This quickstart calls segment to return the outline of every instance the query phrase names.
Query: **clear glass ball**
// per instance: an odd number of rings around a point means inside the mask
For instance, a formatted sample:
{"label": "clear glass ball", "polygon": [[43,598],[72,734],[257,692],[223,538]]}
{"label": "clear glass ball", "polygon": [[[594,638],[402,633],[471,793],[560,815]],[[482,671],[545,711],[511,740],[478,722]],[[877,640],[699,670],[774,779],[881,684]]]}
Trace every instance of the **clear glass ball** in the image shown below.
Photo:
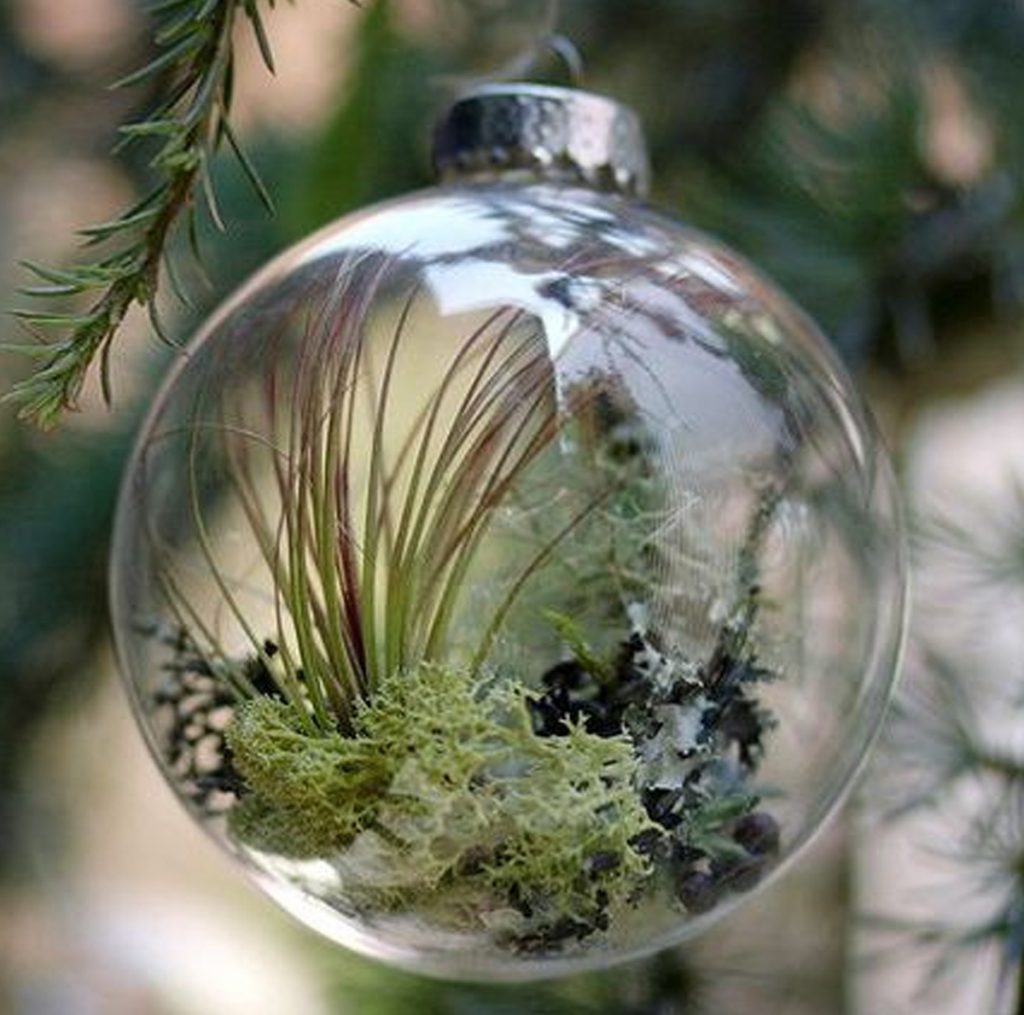
{"label": "clear glass ball", "polygon": [[451,184],[347,217],[275,260],[222,308],[177,361],[142,429],[123,488],[112,555],[113,611],[120,661],[141,727],[170,785],[195,818],[284,907],[334,940],[368,955],[444,976],[528,978],[635,957],[692,936],[769,880],[801,849],[847,790],[878,729],[898,665],[906,602],[902,534],[890,464],[852,384],[811,322],[761,275],[721,245],[637,202],[589,188],[511,180]]}

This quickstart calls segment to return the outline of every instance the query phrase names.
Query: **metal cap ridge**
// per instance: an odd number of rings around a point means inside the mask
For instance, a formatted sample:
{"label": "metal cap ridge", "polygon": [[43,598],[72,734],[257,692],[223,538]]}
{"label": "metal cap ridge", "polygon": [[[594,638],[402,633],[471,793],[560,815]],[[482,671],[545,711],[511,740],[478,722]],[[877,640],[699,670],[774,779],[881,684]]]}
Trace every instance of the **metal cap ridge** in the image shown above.
{"label": "metal cap ridge", "polygon": [[578,89],[516,82],[478,86],[454,101],[435,127],[433,162],[442,181],[460,177],[497,178],[510,173],[535,179],[585,184],[603,190],[644,197],[649,187],[650,169],[641,120],[631,108],[610,98]]}

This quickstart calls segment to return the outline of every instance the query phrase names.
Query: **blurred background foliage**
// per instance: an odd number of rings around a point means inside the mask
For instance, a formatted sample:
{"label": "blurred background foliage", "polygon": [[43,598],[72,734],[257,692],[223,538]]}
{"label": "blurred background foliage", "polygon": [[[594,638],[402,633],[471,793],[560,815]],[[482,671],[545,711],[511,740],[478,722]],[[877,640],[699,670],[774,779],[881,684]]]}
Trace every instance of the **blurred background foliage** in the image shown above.
{"label": "blurred background foliage", "polygon": [[[554,30],[571,39],[583,55],[586,85],[631,102],[648,123],[660,205],[731,242],[775,277],[816,317],[866,386],[904,472],[909,501],[919,510],[918,583],[926,588],[910,651],[908,694],[862,796],[901,815],[950,809],[945,822],[921,832],[952,866],[935,874],[937,912],[901,914],[893,885],[927,865],[913,845],[920,828],[846,817],[787,883],[745,909],[697,947],[616,973],[530,988],[457,987],[390,973],[330,950],[230,888],[222,905],[257,914],[273,952],[288,956],[284,1008],[268,985],[247,995],[219,965],[191,995],[151,957],[128,964],[66,944],[89,931],[88,885],[77,857],[98,833],[81,815],[99,794],[172,812],[169,793],[150,803],[151,782],[116,793],[146,762],[132,744],[106,651],[105,556],[114,498],[129,439],[169,356],[140,319],[129,318],[115,368],[116,409],[107,412],[91,390],[60,432],[44,435],[16,424],[8,407],[0,420],[0,896],[0,1009],[18,1011],[686,1012],[1011,1011],[1024,937],[1024,763],[1011,723],[1024,701],[1022,620],[1024,515],[996,507],[1024,485],[1021,309],[1024,297],[1024,6],[1007,0],[671,0],[368,0],[359,11],[338,0],[304,0],[267,20],[278,51],[279,81],[269,82],[247,44],[241,47],[238,126],[278,205],[276,217],[266,217],[234,165],[218,166],[217,184],[229,230],[202,232],[203,272],[181,255],[194,309],[167,299],[166,315],[183,338],[219,298],[276,251],[344,212],[431,182],[426,152],[429,120],[445,99],[470,80],[521,74],[561,83],[568,72],[543,41]],[[145,2],[113,0],[6,0],[0,10],[0,293],[14,306],[18,259],[74,259],[73,230],[126,203],[147,181],[143,154],[115,163],[107,157],[119,123],[149,106],[151,94],[105,92],[103,85],[148,58],[151,23]],[[946,1007],[919,988],[937,967],[910,960],[933,948],[988,955],[976,982],[978,1008]],[[173,842],[139,863],[175,890],[197,881],[216,896],[228,869],[214,856],[209,874],[177,873]],[[898,938],[901,973],[875,975],[873,927]],[[946,917],[965,894],[979,904],[978,916],[951,930]],[[132,916],[180,945],[193,929]],[[98,849],[151,848],[146,839],[117,838],[107,827]],[[27,367],[7,356],[0,365],[5,388]],[[985,904],[975,881],[987,877],[999,899]],[[181,831],[180,852],[207,849]],[[161,815],[173,839],[186,820]],[[991,729],[983,714],[995,709],[1004,726]],[[151,950],[179,953],[161,938]]]}

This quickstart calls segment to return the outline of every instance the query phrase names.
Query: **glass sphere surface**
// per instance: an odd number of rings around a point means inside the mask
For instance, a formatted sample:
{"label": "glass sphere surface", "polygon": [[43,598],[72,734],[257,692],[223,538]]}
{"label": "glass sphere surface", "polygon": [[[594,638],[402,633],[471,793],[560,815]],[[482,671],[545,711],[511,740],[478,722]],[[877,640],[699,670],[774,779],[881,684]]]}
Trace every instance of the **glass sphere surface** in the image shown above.
{"label": "glass sphere surface", "polygon": [[583,187],[501,180],[440,187],[347,217],[275,260],[223,307],[178,360],[141,431],[122,491],[112,557],[113,618],[120,659],[138,719],[165,777],[192,814],[281,905],[334,940],[371,956],[446,976],[524,978],[607,964],[679,942],[730,910],[802,848],[849,786],[879,726],[897,669],[904,619],[903,541],[890,466],[854,389],[813,324],[763,277],[724,247],[636,202]]}

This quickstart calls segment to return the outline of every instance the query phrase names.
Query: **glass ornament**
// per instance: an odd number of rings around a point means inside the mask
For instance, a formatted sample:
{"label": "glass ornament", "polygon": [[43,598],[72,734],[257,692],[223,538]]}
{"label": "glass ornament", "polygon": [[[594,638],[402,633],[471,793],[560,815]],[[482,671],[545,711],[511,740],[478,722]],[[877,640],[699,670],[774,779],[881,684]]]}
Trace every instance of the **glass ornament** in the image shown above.
{"label": "glass ornament", "polygon": [[122,669],[141,728],[164,775],[188,810],[275,900],[306,923],[358,952],[447,977],[530,978],[636,957],[693,936],[771,879],[812,837],[853,780],[878,729],[897,669],[904,624],[904,545],[890,464],[854,387],[811,321],[742,257],[641,202],[647,168],[637,120],[623,106],[579,91],[512,85],[480,89],[454,105],[438,132],[439,187],[348,216],[273,261],[213,316],[172,369],[141,431],[123,485],[112,555],[113,618]]}

